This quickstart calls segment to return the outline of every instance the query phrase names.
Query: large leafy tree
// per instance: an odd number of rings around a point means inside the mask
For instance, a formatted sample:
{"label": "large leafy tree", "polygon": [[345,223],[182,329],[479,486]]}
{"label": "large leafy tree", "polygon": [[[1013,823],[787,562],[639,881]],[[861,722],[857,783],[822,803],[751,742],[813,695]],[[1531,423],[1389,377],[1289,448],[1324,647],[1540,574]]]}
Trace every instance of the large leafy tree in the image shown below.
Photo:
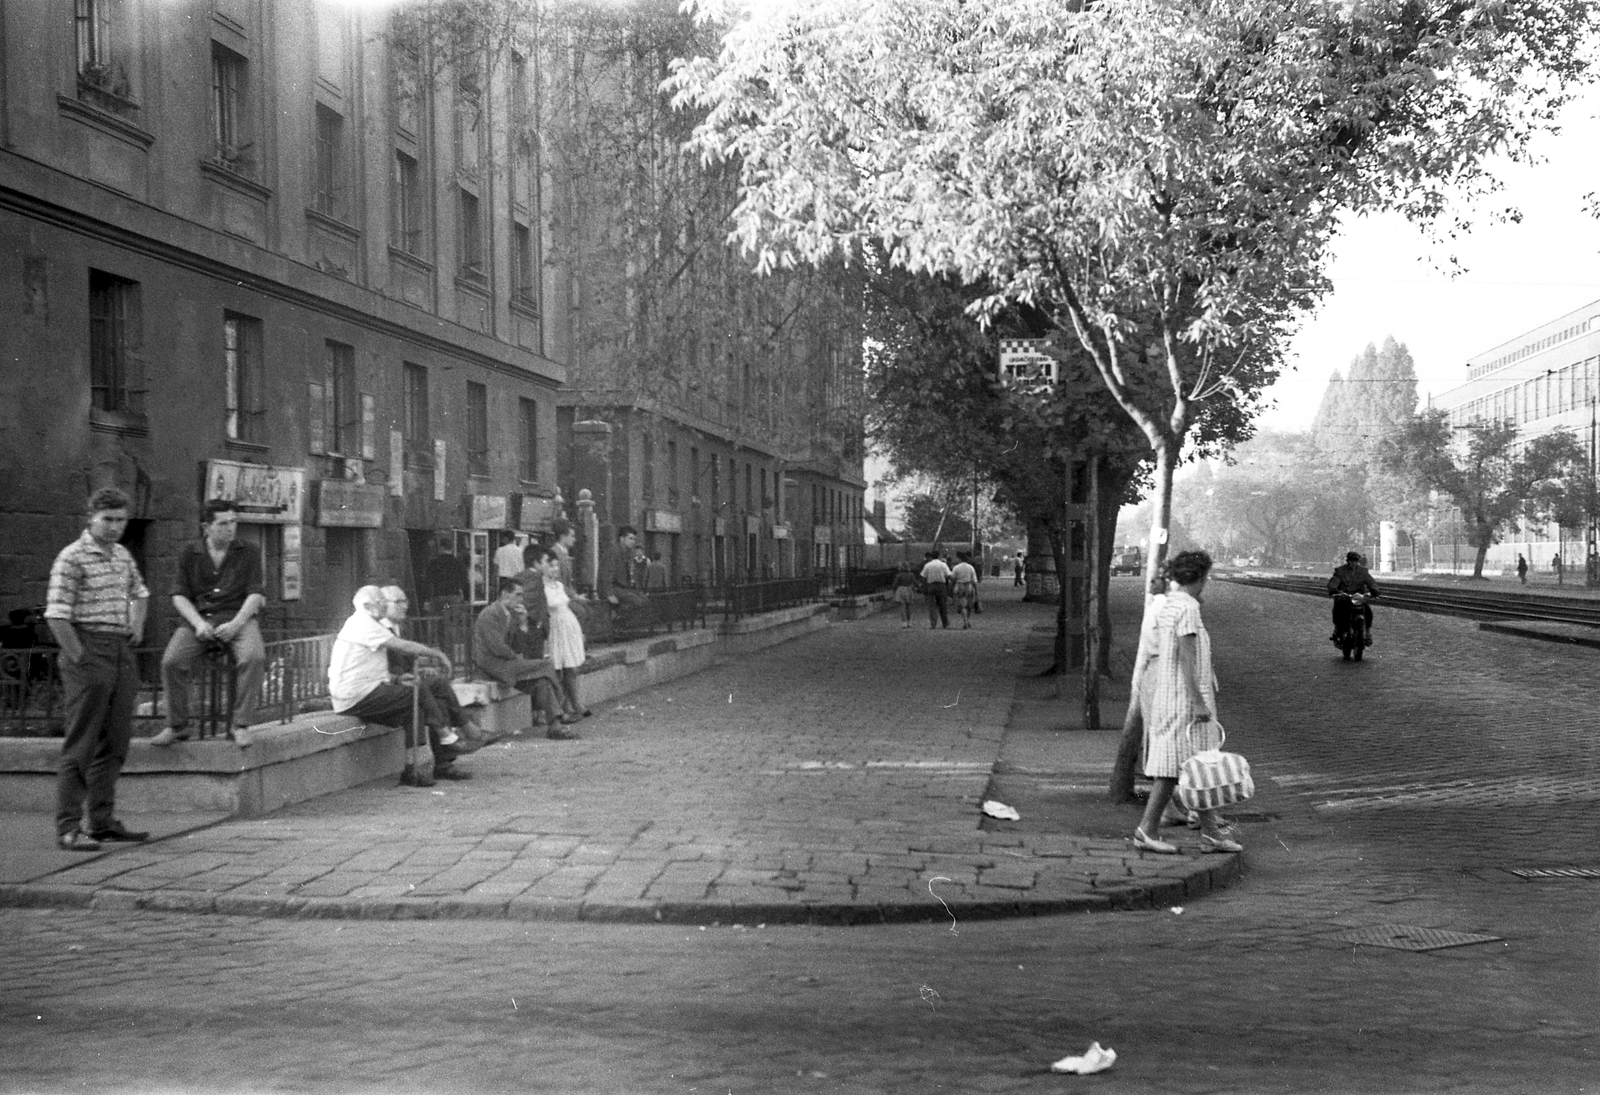
{"label": "large leafy tree", "polygon": [[1173,468],[1203,401],[1221,396],[1246,415],[1275,370],[1287,325],[1327,287],[1323,264],[1341,210],[1385,206],[1428,218],[1444,209],[1449,188],[1484,182],[1489,153],[1520,150],[1560,100],[1550,89],[1582,71],[1580,42],[1597,17],[1582,0],[1459,0],[1445,5],[1389,0],[1336,4],[1320,0],[1100,0],[795,0],[739,17],[737,0],[706,0],[701,10],[734,21],[719,55],[678,65],[679,100],[709,111],[694,138],[706,157],[738,162],[742,187],[733,228],[764,270],[882,249],[896,267],[948,274],[986,289],[973,310],[990,315],[1026,303],[1079,344],[1107,390],[1146,438],[1157,471],[1151,540],[1158,563],[1166,540]]}
{"label": "large leafy tree", "polygon": [[1461,512],[1468,542],[1475,548],[1473,577],[1481,579],[1486,552],[1527,509],[1530,499],[1553,499],[1550,484],[1554,481],[1585,482],[1588,454],[1580,442],[1565,430],[1542,435],[1517,448],[1518,432],[1513,420],[1478,421],[1453,429],[1446,411],[1428,411],[1419,416],[1385,449],[1384,460],[1392,470],[1411,477],[1423,490],[1435,490],[1451,498]]}
{"label": "large leafy tree", "polygon": [[[741,17],[739,0],[702,0],[705,13],[734,22],[717,57],[691,59],[675,67],[679,101],[708,111],[694,138],[706,157],[737,162],[742,185],[733,228],[762,269],[859,257],[879,247],[895,267],[949,275],[985,289],[973,311],[989,316],[1023,303],[1080,346],[1107,391],[1145,437],[1156,470],[1150,541],[1156,567],[1166,556],[1173,470],[1204,402],[1216,399],[1247,419],[1262,387],[1274,377],[1286,331],[1328,286],[1323,265],[1342,210],[1388,206],[1422,218],[1439,215],[1452,188],[1485,182],[1491,153],[1518,153],[1561,101],[1551,90],[1583,71],[1581,43],[1600,17],[1584,0],[1372,0],[1340,4],[1321,0],[1103,0],[798,0],[768,4]],[[1132,704],[1111,794],[1131,793],[1130,744],[1139,726]]]}

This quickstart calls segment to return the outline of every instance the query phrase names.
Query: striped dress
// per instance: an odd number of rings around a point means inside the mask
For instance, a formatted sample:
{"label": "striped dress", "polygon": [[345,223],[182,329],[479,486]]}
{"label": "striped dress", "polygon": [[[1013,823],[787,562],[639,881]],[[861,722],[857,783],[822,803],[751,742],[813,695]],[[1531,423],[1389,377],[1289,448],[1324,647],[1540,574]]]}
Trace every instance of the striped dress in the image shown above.
{"label": "striped dress", "polygon": [[1209,637],[1201,618],[1199,604],[1191,595],[1176,589],[1157,599],[1151,610],[1155,619],[1143,634],[1141,657],[1147,660],[1139,683],[1144,727],[1144,772],[1152,778],[1176,778],[1184,761],[1195,752],[1221,744],[1212,729],[1215,723],[1195,724],[1190,690],[1182,679],[1178,661],[1178,646],[1181,635],[1196,636],[1196,671],[1199,678],[1199,689],[1211,714],[1215,715],[1216,682],[1213,670]]}

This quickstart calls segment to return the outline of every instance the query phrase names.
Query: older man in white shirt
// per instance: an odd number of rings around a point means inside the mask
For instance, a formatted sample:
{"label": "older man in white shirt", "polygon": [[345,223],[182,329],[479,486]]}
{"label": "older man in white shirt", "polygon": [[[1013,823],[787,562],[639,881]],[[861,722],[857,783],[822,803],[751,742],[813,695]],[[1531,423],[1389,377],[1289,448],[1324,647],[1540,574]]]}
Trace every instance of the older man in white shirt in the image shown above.
{"label": "older man in white shirt", "polygon": [[[413,688],[393,682],[387,656],[391,650],[439,665],[448,676],[452,668],[448,656],[438,649],[400,637],[383,624],[386,605],[382,590],[376,586],[363,586],[352,599],[355,610],[336,636],[329,665],[329,691],[334,711],[367,721],[405,728],[408,751],[421,743],[414,719]],[[459,751],[438,741],[436,728],[428,729],[434,760],[434,775],[449,779],[471,778],[468,773],[454,771],[452,764]],[[434,779],[408,762],[400,778],[401,785],[424,787],[433,785]]]}

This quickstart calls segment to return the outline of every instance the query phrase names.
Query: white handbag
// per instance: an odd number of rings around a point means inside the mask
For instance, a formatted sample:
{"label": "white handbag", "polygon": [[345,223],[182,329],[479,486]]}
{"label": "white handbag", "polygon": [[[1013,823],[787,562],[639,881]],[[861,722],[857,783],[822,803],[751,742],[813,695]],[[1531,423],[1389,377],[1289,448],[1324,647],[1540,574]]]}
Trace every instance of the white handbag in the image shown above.
{"label": "white handbag", "polygon": [[1213,727],[1219,739],[1219,747],[1196,752],[1181,766],[1176,796],[1181,805],[1188,810],[1212,810],[1245,801],[1253,796],[1255,789],[1248,761],[1241,755],[1220,749],[1226,736],[1220,724],[1213,721]]}

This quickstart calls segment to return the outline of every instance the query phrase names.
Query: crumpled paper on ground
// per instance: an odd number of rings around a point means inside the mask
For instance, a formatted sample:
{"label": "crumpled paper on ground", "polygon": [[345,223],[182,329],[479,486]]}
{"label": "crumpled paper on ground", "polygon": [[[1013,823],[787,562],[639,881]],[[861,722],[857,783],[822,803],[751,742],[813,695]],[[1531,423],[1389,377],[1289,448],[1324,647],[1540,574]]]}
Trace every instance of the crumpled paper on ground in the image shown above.
{"label": "crumpled paper on ground", "polygon": [[1114,1050],[1102,1047],[1098,1042],[1093,1042],[1083,1056],[1071,1056],[1060,1059],[1051,1065],[1051,1072],[1086,1075],[1106,1070],[1114,1064],[1117,1055]]}
{"label": "crumpled paper on ground", "polygon": [[1020,819],[1020,814],[1012,807],[996,800],[987,800],[982,805],[982,810],[988,816],[999,819],[1016,821]]}

